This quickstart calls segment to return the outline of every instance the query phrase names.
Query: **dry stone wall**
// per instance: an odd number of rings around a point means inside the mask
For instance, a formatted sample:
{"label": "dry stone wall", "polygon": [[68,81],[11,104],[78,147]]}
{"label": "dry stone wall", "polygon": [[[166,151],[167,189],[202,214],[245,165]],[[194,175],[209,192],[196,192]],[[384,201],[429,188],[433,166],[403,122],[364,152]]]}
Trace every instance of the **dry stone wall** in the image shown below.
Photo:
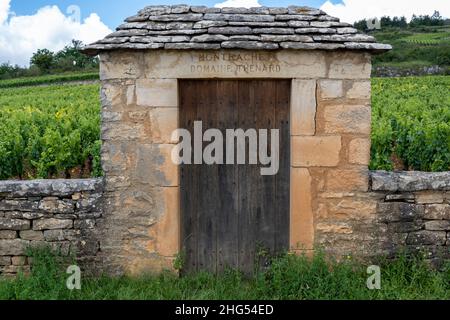
{"label": "dry stone wall", "polygon": [[24,181],[0,181],[0,275],[15,275],[20,270],[28,273],[31,261],[27,257],[27,249],[34,247],[48,247],[60,251],[62,255],[76,254],[80,264],[91,270],[95,270],[96,266],[100,261],[100,240],[96,234],[102,217],[102,205],[103,181],[99,179],[89,179],[85,180],[58,180]]}
{"label": "dry stone wall", "polygon": [[[158,204],[142,191],[126,192],[122,203],[124,217],[107,215],[108,220],[104,220],[104,200],[111,201],[111,194],[104,191],[103,180],[99,179],[78,180],[6,181],[0,182],[0,274],[6,276],[15,275],[20,270],[28,273],[31,261],[26,256],[27,247],[46,246],[61,250],[62,254],[74,253],[84,269],[95,273],[104,272],[119,274],[123,271],[111,267],[111,262],[135,261],[139,257],[117,254],[117,248],[111,247],[114,243],[122,248],[123,242],[121,230],[128,230],[128,235],[141,230],[141,239],[138,234],[128,237],[128,249],[142,250],[140,260],[155,261],[154,270],[160,270],[162,266],[169,269],[171,260],[164,262],[160,256],[145,251],[150,247],[141,246],[148,233],[156,238],[157,232],[165,236],[156,248],[176,251],[177,229],[172,231],[167,221],[159,226],[155,223],[149,228],[146,221],[157,221],[155,217],[159,214]],[[311,217],[304,217],[298,222],[306,232],[301,240],[310,241],[316,246],[335,256],[355,256],[369,259],[378,256],[392,256],[402,250],[408,253],[421,253],[437,268],[450,259],[450,172],[440,173],[402,172],[392,173],[380,171],[369,172],[369,192],[334,192],[320,191],[311,198],[302,194],[299,205],[303,212],[308,211],[306,203],[311,202],[314,209]],[[303,186],[313,185],[313,180],[306,169],[296,170],[293,177]],[[170,197],[170,191],[159,195],[160,190],[155,189],[154,200],[160,197],[172,207],[165,210],[177,210],[177,197]],[[169,256],[173,255],[173,251],[162,251]],[[134,218],[133,213],[143,212]],[[135,262],[135,267],[139,269],[139,263]]]}
{"label": "dry stone wall", "polygon": [[326,218],[316,228],[316,243],[328,252],[340,256],[356,256],[369,258],[381,255],[391,257],[401,251],[411,254],[421,254],[435,266],[440,266],[450,258],[450,172],[440,173],[408,172],[395,172],[373,171],[370,175],[369,192],[335,193],[322,193],[318,196],[327,201],[320,201],[318,215]]}

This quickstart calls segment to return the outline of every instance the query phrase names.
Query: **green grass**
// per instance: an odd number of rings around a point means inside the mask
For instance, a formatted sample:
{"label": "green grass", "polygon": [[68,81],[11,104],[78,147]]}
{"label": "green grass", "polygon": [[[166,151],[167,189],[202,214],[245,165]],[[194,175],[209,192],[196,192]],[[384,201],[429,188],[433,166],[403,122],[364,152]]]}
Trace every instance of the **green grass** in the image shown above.
{"label": "green grass", "polygon": [[0,88],[12,88],[28,86],[33,86],[51,84],[68,82],[79,81],[94,80],[98,80],[99,76],[98,72],[90,72],[86,73],[71,73],[55,75],[51,75],[35,77],[31,77],[19,78],[7,80],[0,80]]}
{"label": "green grass", "polygon": [[84,300],[90,299],[101,300],[109,299],[134,300],[183,300],[222,299],[237,300],[250,299],[258,300],[277,299],[296,300],[323,299],[342,300],[367,299],[450,299],[450,270],[448,265],[443,271],[437,271],[428,267],[427,263],[418,258],[407,259],[404,255],[395,260],[381,260],[379,264],[381,268],[381,290],[369,290],[366,286],[367,276],[366,265],[349,260],[339,263],[325,259],[322,254],[316,255],[313,260],[290,255],[274,260],[270,269],[251,278],[242,277],[238,272],[230,271],[220,277],[205,273],[179,278],[168,271],[159,276],[145,276],[138,278],[121,277],[113,278],[104,276],[97,278],[82,278],[82,290],[69,291],[66,287],[66,266],[70,263],[49,250],[38,250],[33,253],[33,266],[30,277],[21,276],[14,280],[0,280],[0,299],[61,299]]}

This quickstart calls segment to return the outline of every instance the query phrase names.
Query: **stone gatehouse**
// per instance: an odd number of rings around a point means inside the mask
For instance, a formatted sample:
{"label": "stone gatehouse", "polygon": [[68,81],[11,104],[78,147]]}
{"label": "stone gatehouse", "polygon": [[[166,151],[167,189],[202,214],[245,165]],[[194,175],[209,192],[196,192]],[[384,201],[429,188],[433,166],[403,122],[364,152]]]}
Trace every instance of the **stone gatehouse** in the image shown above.
{"label": "stone gatehouse", "polygon": [[[91,225],[97,250],[89,256],[101,270],[114,274],[137,274],[171,268],[176,258],[182,256],[187,270],[219,271],[228,266],[247,270],[253,266],[260,250],[273,254],[284,251],[310,254],[320,247],[330,254],[368,257],[392,253],[402,246],[428,250],[430,259],[448,258],[450,230],[450,174],[369,172],[371,121],[371,56],[392,49],[389,45],[376,43],[373,37],[364,34],[319,10],[305,7],[273,8],[208,8],[182,6],[150,6],[129,18],[113,34],[84,48],[85,53],[100,56],[102,115],[102,159],[104,174],[102,213]],[[279,129],[280,135],[280,171],[273,177],[260,177],[254,169],[259,165],[177,165],[172,160],[173,149],[180,142],[171,135],[179,128],[193,132],[194,121],[203,121],[205,128]],[[17,191],[10,186],[0,191],[4,201],[12,201]],[[79,239],[75,237],[71,242],[80,248]],[[6,259],[21,255],[18,249]],[[21,237],[11,235],[10,243]],[[29,201],[25,196],[18,201]]]}

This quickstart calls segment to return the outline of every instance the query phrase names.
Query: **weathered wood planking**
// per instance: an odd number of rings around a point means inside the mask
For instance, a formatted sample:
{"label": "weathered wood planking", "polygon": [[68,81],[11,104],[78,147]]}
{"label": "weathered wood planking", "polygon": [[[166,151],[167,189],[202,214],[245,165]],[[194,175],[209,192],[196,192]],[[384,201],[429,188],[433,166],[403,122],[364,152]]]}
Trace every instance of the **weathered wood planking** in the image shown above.
{"label": "weathered wood planking", "polygon": [[[246,273],[253,272],[259,260],[260,266],[267,264],[268,257],[288,249],[289,243],[290,128],[289,122],[290,92],[290,80],[180,80],[180,127],[188,129],[193,136],[193,121],[203,121],[203,131],[213,127],[221,130],[224,136],[226,129],[280,129],[280,170],[276,176],[262,176],[260,172],[261,165],[181,165],[181,194],[182,246],[185,257],[184,272],[188,273],[203,270],[214,272],[221,272],[228,268],[237,268]],[[260,256],[265,251],[269,256]],[[203,148],[210,143],[204,141]],[[248,141],[247,144],[247,158],[248,162]]]}

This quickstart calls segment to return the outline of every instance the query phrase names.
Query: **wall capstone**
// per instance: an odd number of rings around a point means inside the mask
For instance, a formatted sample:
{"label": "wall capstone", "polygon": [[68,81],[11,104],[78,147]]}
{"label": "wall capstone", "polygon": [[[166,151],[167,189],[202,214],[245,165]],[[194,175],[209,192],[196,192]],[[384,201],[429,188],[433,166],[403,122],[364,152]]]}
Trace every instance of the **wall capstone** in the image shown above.
{"label": "wall capstone", "polygon": [[441,191],[450,190],[450,172],[431,173],[425,172],[398,172],[376,171],[371,172],[372,188],[373,191],[385,191],[398,192],[419,191],[428,190]]}

